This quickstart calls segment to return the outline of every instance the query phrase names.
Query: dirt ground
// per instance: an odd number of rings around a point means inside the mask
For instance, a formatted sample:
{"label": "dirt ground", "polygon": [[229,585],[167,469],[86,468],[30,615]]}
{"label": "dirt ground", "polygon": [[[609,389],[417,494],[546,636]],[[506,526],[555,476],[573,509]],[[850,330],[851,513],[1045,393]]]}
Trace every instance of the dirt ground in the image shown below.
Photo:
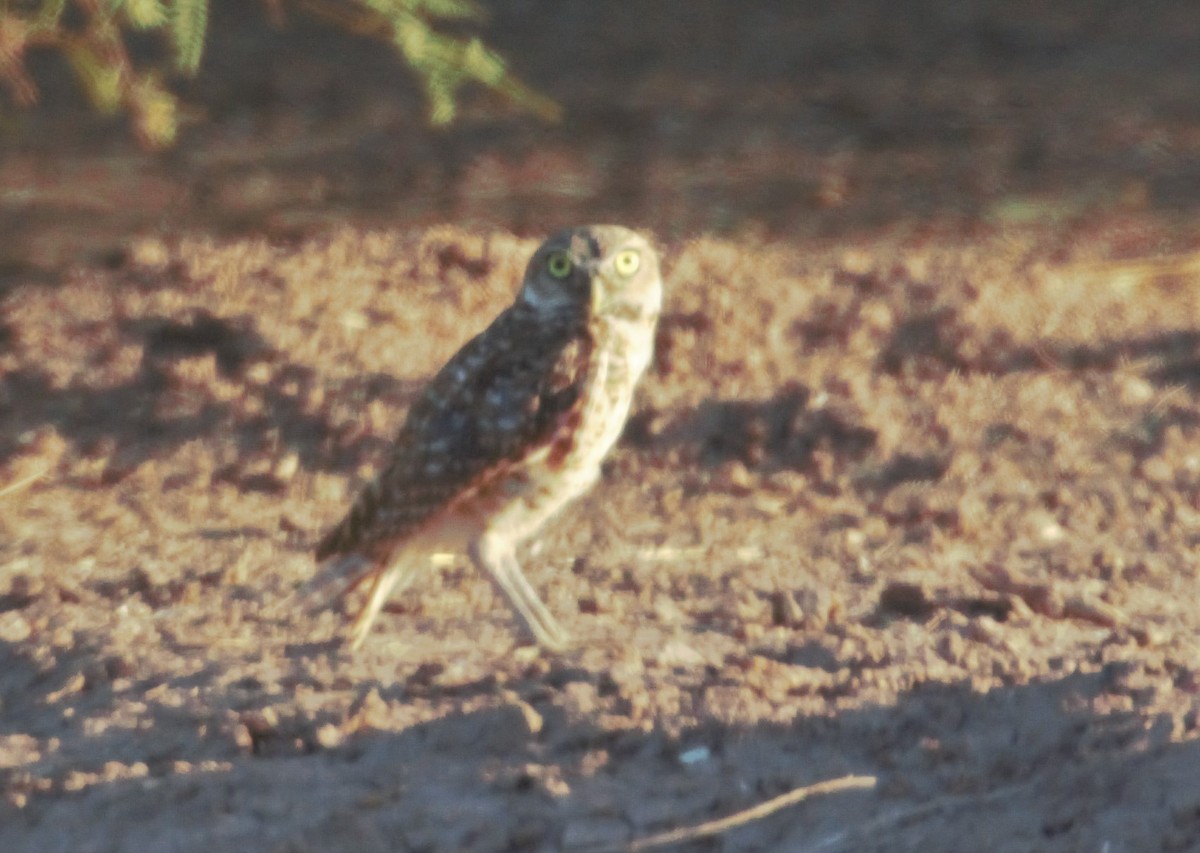
{"label": "dirt ground", "polygon": [[[732,825],[669,848],[692,851],[1200,851],[1200,231],[1200,12],[1191,0],[1138,4],[965,2],[692,4],[499,1],[486,34],[521,75],[569,108],[562,126],[542,127],[469,92],[462,125],[442,135],[421,128],[419,94],[388,52],[299,24],[271,31],[253,6],[217,3],[206,71],[187,90],[195,117],[175,152],[138,153],[119,124],[87,115],[49,60],[38,73],[52,100],[35,114],[2,114],[0,195],[0,851],[618,851],[663,832],[740,814]],[[358,654],[340,646],[341,607],[308,617],[289,598],[313,570],[310,547],[372,473],[420,383],[511,299],[529,252],[549,230],[591,220],[642,227],[663,250],[668,298],[655,360],[598,488],[565,512],[523,559],[531,580],[576,639],[569,653],[546,656],[523,641],[504,602],[466,564],[445,560],[387,610]],[[802,787],[854,774],[874,785],[822,794],[764,815],[744,811]]]}

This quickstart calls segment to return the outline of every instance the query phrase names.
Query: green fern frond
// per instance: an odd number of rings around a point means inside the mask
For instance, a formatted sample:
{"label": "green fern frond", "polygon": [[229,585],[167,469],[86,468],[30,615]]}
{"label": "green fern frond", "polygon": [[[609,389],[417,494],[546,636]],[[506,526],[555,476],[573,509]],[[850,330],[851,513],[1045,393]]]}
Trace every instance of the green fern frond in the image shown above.
{"label": "green fern frond", "polygon": [[478,21],[485,17],[483,8],[473,0],[400,0],[400,5],[404,6],[411,13],[426,15],[431,18],[446,20],[471,20]]}
{"label": "green fern frond", "polygon": [[562,111],[555,102],[531,90],[511,74],[502,58],[476,38],[465,40],[437,33],[421,15],[397,10],[398,5],[426,11],[431,7],[448,8],[452,6],[466,8],[465,0],[360,0],[367,8],[386,17],[392,28],[392,42],[421,79],[429,105],[429,121],[435,125],[445,125],[454,120],[457,111],[456,96],[459,89],[467,81],[475,81],[502,94],[514,103],[548,121],[558,121]]}
{"label": "green fern frond", "polygon": [[198,70],[204,47],[208,16],[208,0],[174,0],[170,23],[172,41],[175,49],[175,61],[177,69],[189,75],[193,74]]}
{"label": "green fern frond", "polygon": [[121,78],[121,67],[108,61],[92,41],[82,38],[74,38],[63,42],[63,50],[76,76],[94,107],[102,113],[110,114],[115,112],[120,108],[122,99]]}
{"label": "green fern frond", "polygon": [[177,131],[178,105],[175,96],[167,90],[158,76],[153,74],[147,74],[137,80],[130,89],[130,109],[133,114],[136,132],[144,144],[152,148],[165,148],[174,142]]}
{"label": "green fern frond", "polygon": [[35,33],[51,31],[57,28],[65,10],[66,0],[44,0],[39,11],[30,21],[30,31]]}
{"label": "green fern frond", "polygon": [[496,91],[546,121],[557,122],[562,118],[562,109],[556,102],[530,88],[509,72],[506,63],[500,55],[489,49],[478,39],[472,39],[468,44],[462,58],[464,68],[469,76]]}
{"label": "green fern frond", "polygon": [[401,15],[419,15],[433,18],[450,20],[455,19],[477,20],[483,17],[483,8],[473,0],[359,0],[363,5],[392,21]]}
{"label": "green fern frond", "polygon": [[[177,132],[178,106],[161,63],[145,68],[141,59],[130,56],[125,43],[129,29],[149,31],[170,40],[176,72],[192,75],[198,70],[206,46],[210,0],[0,0],[0,82],[17,104],[30,105],[37,100],[37,88],[24,62],[28,47],[51,48],[65,55],[88,98],[103,112],[127,111],[142,142],[153,148],[171,144]],[[279,5],[288,1],[344,30],[364,37],[388,39],[419,79],[425,93],[430,123],[444,126],[456,117],[458,92],[466,83],[478,83],[546,120],[559,119],[559,105],[529,88],[511,73],[502,57],[477,38],[465,36],[462,24],[450,24],[445,32],[434,26],[440,22],[483,21],[487,8],[478,0],[272,0]]]}
{"label": "green fern frond", "polygon": [[142,30],[159,28],[168,22],[168,10],[161,0],[124,0],[122,7],[126,17],[134,28]]}

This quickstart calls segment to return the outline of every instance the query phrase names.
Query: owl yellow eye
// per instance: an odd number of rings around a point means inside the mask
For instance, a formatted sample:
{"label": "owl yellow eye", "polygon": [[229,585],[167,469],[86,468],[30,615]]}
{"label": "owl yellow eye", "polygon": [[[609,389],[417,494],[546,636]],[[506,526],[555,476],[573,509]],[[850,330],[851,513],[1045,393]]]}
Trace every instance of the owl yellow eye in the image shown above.
{"label": "owl yellow eye", "polygon": [[573,263],[569,255],[564,252],[556,252],[548,256],[546,263],[546,268],[551,276],[557,279],[565,279],[571,272],[573,267]]}
{"label": "owl yellow eye", "polygon": [[640,254],[634,250],[624,250],[615,257],[614,265],[618,274],[624,277],[632,276],[640,268]]}

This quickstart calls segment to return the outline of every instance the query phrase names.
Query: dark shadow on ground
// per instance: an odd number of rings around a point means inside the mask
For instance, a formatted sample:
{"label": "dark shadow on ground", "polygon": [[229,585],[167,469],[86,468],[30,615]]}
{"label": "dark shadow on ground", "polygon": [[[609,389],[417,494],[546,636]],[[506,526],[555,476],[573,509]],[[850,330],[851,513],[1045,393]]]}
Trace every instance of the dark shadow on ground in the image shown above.
{"label": "dark shadow on ground", "polygon": [[[421,670],[393,684],[362,683],[348,708],[275,718],[271,706],[293,707],[276,692],[283,684],[320,692],[321,684],[306,678],[304,657],[274,685],[246,679],[223,691],[214,687],[219,663],[186,677],[196,699],[178,708],[153,699],[162,683],[112,672],[83,647],[45,670],[20,648],[4,644],[1,736],[27,736],[29,754],[5,770],[5,791],[23,793],[24,807],[0,804],[0,844],[5,850],[136,849],[212,850],[214,844],[289,850],[445,850],[604,849],[638,836],[734,813],[803,785],[846,774],[877,775],[877,790],[822,796],[731,830],[721,842],[701,841],[671,849],[794,850],[948,850],[921,839],[954,839],[954,848],[997,849],[988,827],[1002,823],[1010,833],[1004,849],[1184,849],[1200,838],[1198,744],[1172,742],[1172,722],[1165,718],[1147,728],[1136,708],[1147,699],[1138,664],[1122,663],[980,694],[965,684],[928,683],[909,690],[893,705],[797,716],[793,723],[746,726],[721,718],[731,689],[714,668],[674,673],[699,710],[700,722],[671,737],[657,727],[606,729],[600,708],[636,702],[643,686],[557,661],[544,676],[457,685]],[[142,703],[136,725],[88,732],[87,720],[122,699]],[[1145,804],[1142,820],[1075,811],[1080,787],[1101,793],[1085,801]],[[390,731],[405,703],[430,699],[445,711],[439,718]],[[26,709],[45,704],[74,709],[48,730],[31,729]],[[833,679],[823,690],[834,702],[840,681],[861,676],[847,661],[827,660],[819,668]],[[139,778],[106,780],[104,773],[139,766]],[[346,732],[334,745],[319,733],[332,727]],[[79,688],[66,688],[79,672],[92,673]],[[910,808],[909,817],[873,825]]]}
{"label": "dark shadow on ground", "polygon": [[[307,470],[347,470],[377,458],[389,442],[368,435],[354,422],[333,423],[328,409],[308,404],[318,390],[361,410],[372,399],[402,410],[416,390],[415,383],[399,381],[383,373],[364,373],[330,387],[312,368],[290,363],[258,334],[256,322],[250,317],[222,318],[199,308],[185,321],[153,316],[119,320],[114,351],[127,344],[141,347],[141,369],[129,380],[109,387],[92,383],[84,376],[65,387],[58,387],[49,375],[33,366],[16,369],[0,377],[0,393],[13,404],[0,414],[0,462],[19,451],[21,435],[50,424],[82,455],[109,458],[99,484],[111,486],[146,461],[164,457],[193,439],[235,438],[239,459],[213,475],[216,479],[236,483],[241,489],[277,493],[287,488],[283,482],[255,468],[266,457],[293,452]],[[238,388],[235,399],[217,399],[207,387],[191,385],[175,372],[181,364],[211,356],[219,379]],[[260,383],[246,373],[254,365],[267,365],[269,380]],[[101,364],[113,355],[102,348],[93,354],[93,364]]]}

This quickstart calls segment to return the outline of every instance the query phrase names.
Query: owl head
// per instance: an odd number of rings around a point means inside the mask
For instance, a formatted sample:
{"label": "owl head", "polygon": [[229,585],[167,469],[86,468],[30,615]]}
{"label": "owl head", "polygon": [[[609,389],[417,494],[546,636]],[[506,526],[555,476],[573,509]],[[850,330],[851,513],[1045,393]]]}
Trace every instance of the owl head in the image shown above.
{"label": "owl head", "polygon": [[657,254],[646,239],[628,228],[612,225],[589,225],[561,231],[542,244],[533,256],[527,269],[519,298],[535,311],[549,315],[574,314],[597,319],[607,318],[637,322],[653,321],[661,309],[662,287]]}

